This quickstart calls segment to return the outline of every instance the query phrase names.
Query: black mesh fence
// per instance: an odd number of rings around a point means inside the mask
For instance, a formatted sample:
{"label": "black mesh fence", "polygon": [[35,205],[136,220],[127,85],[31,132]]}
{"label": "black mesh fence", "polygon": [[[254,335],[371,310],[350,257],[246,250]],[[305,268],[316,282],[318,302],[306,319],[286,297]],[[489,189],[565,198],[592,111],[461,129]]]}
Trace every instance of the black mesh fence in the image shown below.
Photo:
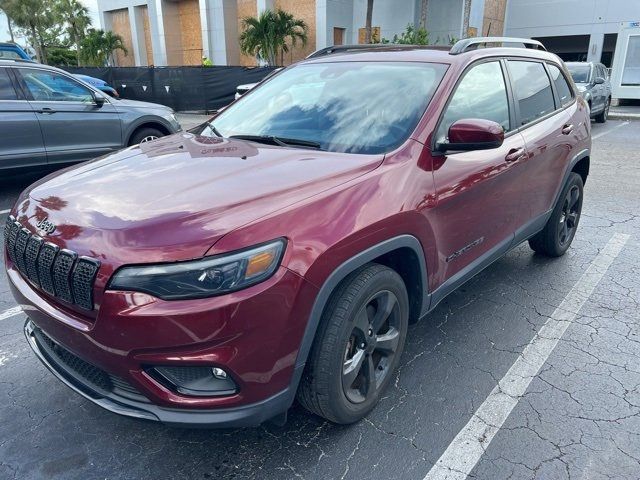
{"label": "black mesh fence", "polygon": [[102,79],[117,90],[122,98],[163,104],[171,107],[177,111],[212,111],[229,104],[234,98],[237,85],[258,82],[273,69],[269,67],[258,67],[254,68],[235,66],[190,67],[64,67],[71,73],[86,75]]}

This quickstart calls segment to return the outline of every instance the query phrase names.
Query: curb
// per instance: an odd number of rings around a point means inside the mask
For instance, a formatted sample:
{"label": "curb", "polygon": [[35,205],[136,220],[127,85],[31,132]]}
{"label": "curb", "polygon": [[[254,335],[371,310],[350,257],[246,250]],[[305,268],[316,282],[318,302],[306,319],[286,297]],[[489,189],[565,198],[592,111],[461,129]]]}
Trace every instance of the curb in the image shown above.
{"label": "curb", "polygon": [[640,119],[640,113],[622,113],[614,112],[610,111],[608,117],[608,118],[612,119],[625,120],[635,120]]}

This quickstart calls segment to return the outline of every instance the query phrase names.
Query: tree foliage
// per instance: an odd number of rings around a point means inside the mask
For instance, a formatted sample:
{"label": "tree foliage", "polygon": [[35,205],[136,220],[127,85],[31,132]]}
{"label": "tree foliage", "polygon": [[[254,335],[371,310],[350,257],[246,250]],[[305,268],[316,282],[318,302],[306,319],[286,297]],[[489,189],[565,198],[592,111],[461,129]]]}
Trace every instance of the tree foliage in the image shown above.
{"label": "tree foliage", "polygon": [[245,17],[242,21],[243,30],[240,36],[240,48],[242,53],[256,57],[272,66],[277,65],[278,59],[282,65],[284,59],[284,53],[288,52],[300,42],[306,46],[308,25],[302,19],[297,19],[291,14],[279,9],[275,11],[267,9],[257,17]]}
{"label": "tree foliage", "polygon": [[85,37],[80,44],[82,59],[88,66],[103,66],[108,63],[114,66],[115,62],[114,51],[121,50],[126,55],[128,52],[124,44],[122,37],[110,31],[105,31],[98,29],[90,29]]}
{"label": "tree foliage", "polygon": [[399,35],[394,35],[393,40],[382,38],[381,43],[403,44],[408,45],[429,45],[429,34],[427,30],[421,27],[416,28],[413,24],[408,24],[404,32]]}
{"label": "tree foliage", "polygon": [[[4,11],[11,23],[17,27],[18,33],[25,37],[36,53],[37,60],[43,63],[48,63],[48,52],[52,49],[75,47],[76,64],[80,65],[80,57],[79,46],[91,24],[88,10],[77,0],[0,0],[0,9]],[[54,63],[61,60],[60,52],[56,50]]]}

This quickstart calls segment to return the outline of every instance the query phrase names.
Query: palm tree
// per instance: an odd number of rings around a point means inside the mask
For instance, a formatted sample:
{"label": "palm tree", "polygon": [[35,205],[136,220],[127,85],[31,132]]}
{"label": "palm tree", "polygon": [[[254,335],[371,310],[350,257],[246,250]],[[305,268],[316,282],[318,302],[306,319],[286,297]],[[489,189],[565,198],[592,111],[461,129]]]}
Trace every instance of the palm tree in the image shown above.
{"label": "palm tree", "polygon": [[57,0],[55,4],[55,10],[60,20],[67,23],[67,33],[72,43],[76,48],[77,65],[80,66],[81,62],[80,43],[85,36],[87,28],[91,26],[91,21],[88,9],[77,0]]}
{"label": "palm tree", "polygon": [[373,6],[374,0],[367,0],[366,18],[365,23],[365,39],[363,43],[368,44],[372,43],[372,20]]}
{"label": "palm tree", "polygon": [[116,64],[113,54],[116,50],[122,50],[126,56],[128,52],[124,44],[122,37],[110,31],[106,32],[102,30],[90,29],[87,35],[80,43],[82,59],[93,66],[103,66],[109,61],[112,65]]}
{"label": "palm tree", "polygon": [[269,10],[264,11],[257,17],[247,17],[242,20],[243,31],[240,36],[240,48],[243,54],[254,56],[272,66],[276,65],[279,57],[282,64],[284,59],[284,53],[289,51],[288,41],[293,48],[300,40],[304,46],[307,40],[307,26],[305,22],[282,10],[279,9],[275,11]]}

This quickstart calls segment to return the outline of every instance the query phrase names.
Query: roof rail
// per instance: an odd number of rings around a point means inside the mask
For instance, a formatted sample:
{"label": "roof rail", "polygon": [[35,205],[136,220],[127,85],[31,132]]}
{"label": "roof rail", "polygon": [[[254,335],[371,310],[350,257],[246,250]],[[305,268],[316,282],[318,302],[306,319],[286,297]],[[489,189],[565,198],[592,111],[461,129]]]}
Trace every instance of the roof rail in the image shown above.
{"label": "roof rail", "polygon": [[318,50],[305,57],[308,59],[339,53],[363,50],[393,50],[422,49],[442,49],[442,47],[425,45],[411,45],[386,43],[387,44],[365,44],[343,45],[337,45],[329,46]]}
{"label": "roof rail", "polygon": [[523,38],[507,37],[474,37],[460,40],[453,45],[449,52],[451,55],[455,55],[463,53],[467,51],[476,49],[483,44],[498,43],[505,47],[528,48],[547,51],[542,43],[536,40]]}
{"label": "roof rail", "polygon": [[0,57],[0,61],[7,62],[27,63],[38,63],[34,60],[30,60],[21,58],[4,58]]}

